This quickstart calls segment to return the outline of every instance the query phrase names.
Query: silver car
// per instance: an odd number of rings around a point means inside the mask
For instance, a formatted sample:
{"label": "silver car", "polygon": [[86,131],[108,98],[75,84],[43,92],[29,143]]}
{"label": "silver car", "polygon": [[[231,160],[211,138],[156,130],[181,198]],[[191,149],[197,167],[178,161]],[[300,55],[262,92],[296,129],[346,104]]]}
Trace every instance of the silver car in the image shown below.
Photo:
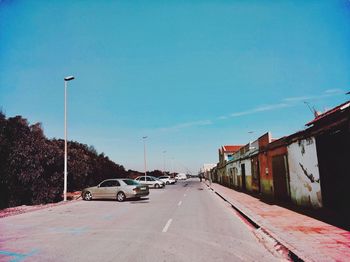
{"label": "silver car", "polygon": [[99,185],[83,189],[82,194],[82,198],[88,201],[94,199],[115,199],[120,202],[121,202],[128,198],[137,198],[144,197],[149,195],[149,187],[146,185],[141,185],[136,181],[131,179],[123,178],[121,179],[110,179],[102,181]]}
{"label": "silver car", "polygon": [[151,176],[140,176],[135,179],[135,180],[139,182],[141,184],[151,186],[149,187],[160,188],[165,187],[165,182],[164,182],[160,180],[155,177]]}

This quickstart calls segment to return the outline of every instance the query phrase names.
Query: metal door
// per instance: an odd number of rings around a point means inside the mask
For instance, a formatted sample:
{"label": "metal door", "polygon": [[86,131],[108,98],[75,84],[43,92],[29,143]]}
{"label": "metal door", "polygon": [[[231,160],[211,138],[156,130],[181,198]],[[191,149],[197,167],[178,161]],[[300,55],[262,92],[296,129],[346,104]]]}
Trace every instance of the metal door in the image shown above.
{"label": "metal door", "polygon": [[276,198],[283,200],[290,200],[289,177],[287,163],[287,159],[286,155],[280,155],[278,156],[274,156],[272,159],[272,171],[273,175],[274,193]]}

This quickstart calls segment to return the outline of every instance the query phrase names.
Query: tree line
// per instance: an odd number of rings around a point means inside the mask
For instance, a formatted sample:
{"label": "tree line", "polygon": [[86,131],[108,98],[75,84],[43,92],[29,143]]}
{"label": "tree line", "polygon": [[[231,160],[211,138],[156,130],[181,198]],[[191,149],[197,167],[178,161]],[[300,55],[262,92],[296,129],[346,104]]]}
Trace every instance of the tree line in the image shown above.
{"label": "tree line", "polygon": [[[0,209],[14,206],[23,205],[43,204],[61,201],[63,189],[64,149],[64,140],[60,139],[49,139],[45,137],[42,127],[40,123],[30,124],[26,119],[21,116],[6,118],[5,114],[0,111]],[[137,171],[131,170],[126,171],[124,167],[115,163],[102,153],[98,153],[93,146],[89,146],[78,142],[68,141],[68,192],[76,191],[88,186],[96,185],[103,180],[108,178],[135,177],[144,174]],[[152,172],[148,172],[148,175],[154,175],[158,176],[163,173],[156,170]]]}

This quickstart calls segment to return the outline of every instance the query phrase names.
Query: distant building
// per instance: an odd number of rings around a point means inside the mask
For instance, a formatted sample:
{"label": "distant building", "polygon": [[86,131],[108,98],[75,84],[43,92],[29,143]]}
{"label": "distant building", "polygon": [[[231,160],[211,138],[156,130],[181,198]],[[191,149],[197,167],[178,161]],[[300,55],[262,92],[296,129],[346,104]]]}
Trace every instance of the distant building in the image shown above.
{"label": "distant building", "polygon": [[[215,166],[216,168],[216,164],[204,164],[202,170],[201,168],[201,173],[203,174],[206,179],[209,179],[210,177],[211,171]],[[213,179],[212,177],[211,179]]]}

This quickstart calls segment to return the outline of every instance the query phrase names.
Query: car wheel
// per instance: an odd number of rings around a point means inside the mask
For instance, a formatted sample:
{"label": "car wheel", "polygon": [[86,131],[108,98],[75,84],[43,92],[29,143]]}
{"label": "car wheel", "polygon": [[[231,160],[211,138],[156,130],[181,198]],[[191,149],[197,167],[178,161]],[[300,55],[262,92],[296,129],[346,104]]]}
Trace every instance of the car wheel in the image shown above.
{"label": "car wheel", "polygon": [[161,186],[159,184],[155,184],[155,188],[159,188]]}
{"label": "car wheel", "polygon": [[91,192],[88,191],[84,193],[84,197],[82,198],[87,201],[88,201],[92,200],[92,196]]}
{"label": "car wheel", "polygon": [[169,185],[169,181],[166,181],[166,185]]}
{"label": "car wheel", "polygon": [[119,202],[123,202],[124,201],[126,197],[124,193],[122,192],[118,192],[117,197],[117,201]]}

